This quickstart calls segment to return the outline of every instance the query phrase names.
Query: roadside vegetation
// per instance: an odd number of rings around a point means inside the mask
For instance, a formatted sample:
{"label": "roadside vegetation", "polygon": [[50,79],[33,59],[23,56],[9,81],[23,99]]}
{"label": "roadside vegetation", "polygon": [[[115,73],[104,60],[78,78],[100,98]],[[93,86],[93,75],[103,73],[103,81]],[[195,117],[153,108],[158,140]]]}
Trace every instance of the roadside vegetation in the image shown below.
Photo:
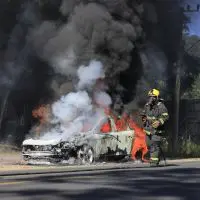
{"label": "roadside vegetation", "polygon": [[190,138],[186,138],[182,137],[183,138],[179,138],[177,145],[177,149],[176,154],[172,153],[171,149],[170,148],[170,143],[168,142],[168,138],[164,138],[163,141],[162,145],[163,151],[164,151],[167,158],[199,158],[200,156],[200,145],[198,141],[198,139],[196,143]]}

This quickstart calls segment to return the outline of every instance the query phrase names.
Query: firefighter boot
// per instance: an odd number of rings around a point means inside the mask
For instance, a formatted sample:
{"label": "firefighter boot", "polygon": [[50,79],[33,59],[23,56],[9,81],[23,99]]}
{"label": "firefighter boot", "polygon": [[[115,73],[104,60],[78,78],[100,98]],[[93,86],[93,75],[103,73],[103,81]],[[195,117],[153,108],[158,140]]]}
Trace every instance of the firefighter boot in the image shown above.
{"label": "firefighter boot", "polygon": [[150,148],[150,165],[151,167],[155,167],[159,166],[159,163],[160,159],[159,161],[160,150],[159,143],[155,142],[154,141]]}

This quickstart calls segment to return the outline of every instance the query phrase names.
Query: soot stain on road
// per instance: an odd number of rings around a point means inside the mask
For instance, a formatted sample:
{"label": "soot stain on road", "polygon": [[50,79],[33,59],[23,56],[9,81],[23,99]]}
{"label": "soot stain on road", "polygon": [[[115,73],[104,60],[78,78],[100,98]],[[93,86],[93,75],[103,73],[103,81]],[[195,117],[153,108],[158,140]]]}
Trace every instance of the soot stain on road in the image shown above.
{"label": "soot stain on road", "polygon": [[199,189],[200,187],[200,169],[196,168],[187,168],[167,169],[161,170],[139,170],[117,171],[98,173],[87,173],[70,176],[66,175],[54,176],[51,175],[43,177],[36,177],[31,179],[32,182],[25,186],[24,185],[17,190],[15,186],[8,188],[4,191],[0,188],[1,197],[7,194],[11,196],[15,195],[24,198],[34,199],[38,197],[38,199],[43,199],[48,197],[49,200],[56,199],[70,199],[74,200],[81,199],[93,199],[97,200],[104,199],[142,199],[170,199],[172,200],[177,199],[191,200],[199,199],[200,193]]}

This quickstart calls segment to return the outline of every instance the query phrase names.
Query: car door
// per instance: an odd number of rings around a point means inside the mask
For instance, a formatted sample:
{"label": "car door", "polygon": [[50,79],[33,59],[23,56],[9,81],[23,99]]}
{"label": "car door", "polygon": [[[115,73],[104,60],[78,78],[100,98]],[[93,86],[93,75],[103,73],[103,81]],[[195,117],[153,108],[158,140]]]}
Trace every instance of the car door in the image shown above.
{"label": "car door", "polygon": [[116,146],[116,149],[121,152],[122,152],[127,155],[129,155],[131,151],[132,147],[133,138],[134,136],[134,132],[131,130],[126,130],[128,131],[124,131],[112,133],[114,137],[115,135],[116,139],[117,137],[118,139]]}
{"label": "car door", "polygon": [[115,134],[116,130],[116,126],[113,120],[111,120],[111,132],[109,133],[104,133],[104,135],[101,140],[102,147],[101,150],[101,154],[114,154],[114,153],[116,150],[119,140],[118,136],[116,135]]}
{"label": "car door", "polygon": [[119,140],[118,136],[115,136],[115,134],[111,132],[112,133],[105,134],[101,139],[101,146],[102,146],[101,150],[101,154],[113,154],[116,150]]}
{"label": "car door", "polygon": [[131,154],[132,147],[134,138],[134,131],[132,130],[128,130],[127,132],[126,130],[123,134],[125,138],[125,141],[124,146],[126,146],[127,150],[127,154]]}

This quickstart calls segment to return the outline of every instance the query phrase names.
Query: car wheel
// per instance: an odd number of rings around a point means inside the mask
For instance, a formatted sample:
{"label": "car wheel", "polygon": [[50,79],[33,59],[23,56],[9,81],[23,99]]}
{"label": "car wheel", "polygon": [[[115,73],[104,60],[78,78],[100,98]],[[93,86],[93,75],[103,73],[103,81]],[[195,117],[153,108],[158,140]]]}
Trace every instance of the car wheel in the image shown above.
{"label": "car wheel", "polygon": [[94,161],[94,152],[92,148],[87,145],[82,145],[84,146],[81,146],[77,152],[77,156],[78,160],[80,163],[81,164],[92,164]]}

